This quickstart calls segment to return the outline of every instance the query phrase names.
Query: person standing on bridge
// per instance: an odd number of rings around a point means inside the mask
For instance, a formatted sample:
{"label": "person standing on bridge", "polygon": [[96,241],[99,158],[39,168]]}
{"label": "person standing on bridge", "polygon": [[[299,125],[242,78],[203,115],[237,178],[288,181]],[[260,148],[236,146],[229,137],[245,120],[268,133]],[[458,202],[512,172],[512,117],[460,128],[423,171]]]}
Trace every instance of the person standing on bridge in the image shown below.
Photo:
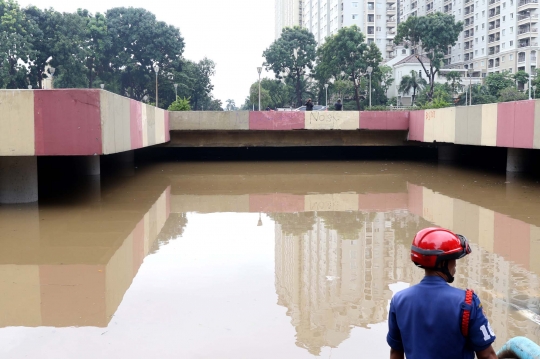
{"label": "person standing on bridge", "polygon": [[336,103],[334,105],[335,111],[342,111],[342,107],[343,107],[341,100],[342,99],[338,99]]}
{"label": "person standing on bridge", "polygon": [[309,98],[306,103],[305,105],[306,107],[306,111],[313,111],[313,108],[314,106],[311,98]]}
{"label": "person standing on bridge", "polygon": [[388,320],[389,328],[387,342],[391,348],[390,359],[403,359],[405,355],[409,359],[425,359],[429,358],[448,359],[472,359],[476,356],[481,359],[496,359],[497,357],[492,345],[496,338],[486,317],[483,312],[481,302],[472,290],[463,290],[447,285],[453,282],[456,271],[456,260],[462,258],[472,252],[466,237],[441,228],[427,228],[418,232],[413,240],[411,251],[411,258],[414,264],[425,270],[425,277],[420,283],[395,294],[391,301]]}

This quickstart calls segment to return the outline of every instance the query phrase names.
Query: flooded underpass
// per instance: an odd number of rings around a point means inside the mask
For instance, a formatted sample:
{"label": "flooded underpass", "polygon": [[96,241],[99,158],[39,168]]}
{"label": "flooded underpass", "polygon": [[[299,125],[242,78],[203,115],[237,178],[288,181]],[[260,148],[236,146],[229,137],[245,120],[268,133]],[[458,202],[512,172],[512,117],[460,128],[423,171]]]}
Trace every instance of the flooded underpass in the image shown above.
{"label": "flooded underpass", "polygon": [[410,243],[417,230],[432,225],[446,227],[469,238],[473,252],[458,263],[455,287],[475,289],[497,336],[496,350],[512,337],[524,336],[540,344],[540,184],[534,179],[508,178],[502,173],[424,162],[360,161],[185,161],[166,161],[143,164],[131,172],[98,182],[83,181],[68,189],[53,185],[37,206],[0,206],[0,356],[4,358],[309,358],[317,356],[325,358],[388,358],[389,349],[386,343],[388,306],[393,293],[420,281],[424,273],[410,262]]}

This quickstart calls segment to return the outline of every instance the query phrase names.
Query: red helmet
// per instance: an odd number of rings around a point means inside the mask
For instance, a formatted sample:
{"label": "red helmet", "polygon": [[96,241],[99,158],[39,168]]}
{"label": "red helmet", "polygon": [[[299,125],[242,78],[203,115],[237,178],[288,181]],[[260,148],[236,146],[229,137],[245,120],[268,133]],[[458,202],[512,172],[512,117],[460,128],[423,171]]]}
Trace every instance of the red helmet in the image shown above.
{"label": "red helmet", "polygon": [[464,236],[454,233],[447,229],[431,227],[432,228],[426,228],[418,232],[413,240],[411,248],[411,260],[418,266],[424,268],[437,268],[440,262],[461,258],[472,252],[467,239]]}

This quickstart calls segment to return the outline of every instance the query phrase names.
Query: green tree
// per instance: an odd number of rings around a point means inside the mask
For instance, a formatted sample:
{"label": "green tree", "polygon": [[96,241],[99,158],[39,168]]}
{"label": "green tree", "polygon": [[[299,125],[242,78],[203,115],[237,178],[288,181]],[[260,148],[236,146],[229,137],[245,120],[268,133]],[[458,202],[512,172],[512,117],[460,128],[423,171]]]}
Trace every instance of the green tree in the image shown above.
{"label": "green tree", "polygon": [[273,71],[277,79],[285,78],[290,80],[294,83],[296,102],[297,107],[302,105],[302,99],[304,79],[307,70],[313,70],[315,59],[315,51],[317,44],[313,34],[306,29],[298,27],[292,28],[284,28],[279,38],[270,45],[263,53],[265,60],[264,67],[268,70]]}
{"label": "green tree", "polygon": [[33,21],[27,18],[25,14],[14,0],[0,0],[0,52],[2,56],[0,59],[0,88],[17,88],[24,87],[28,82],[27,77],[28,71],[24,64],[28,64],[30,60],[34,55],[35,51],[32,46],[31,38],[38,29]]}
{"label": "green tree", "polygon": [[[467,105],[470,101],[468,97],[472,91],[472,105],[480,104],[493,103],[497,102],[497,97],[491,95],[489,90],[487,86],[481,85],[473,85],[468,94],[462,93],[460,94],[456,103],[458,105]],[[466,97],[468,99],[467,104],[465,102]]]}
{"label": "green tree", "polygon": [[[514,87],[514,81],[510,73],[504,71],[501,73],[491,73],[486,77],[484,82],[487,87],[491,96],[499,97],[502,90],[509,87]],[[474,100],[474,95],[473,98]]]}
{"label": "green tree", "polygon": [[233,99],[227,99],[226,102],[226,111],[233,111],[237,110],[237,108]]}
{"label": "green tree", "polygon": [[[411,105],[414,105],[417,90],[424,88],[427,84],[426,80],[418,76],[418,74],[415,70],[411,70],[410,75],[403,76],[400,82],[399,87],[399,92],[404,94],[408,93],[412,90],[413,92],[412,97],[412,101]],[[433,96],[428,95],[428,102]]]}
{"label": "green tree", "polygon": [[356,25],[352,25],[354,26],[341,28],[337,33],[327,38],[324,44],[320,46],[317,51],[318,59],[317,71],[322,78],[333,78],[337,80],[341,74],[345,74],[350,82],[352,82],[357,109],[361,110],[359,88],[364,87],[361,80],[366,80],[368,67],[372,67],[372,81],[380,78],[380,71],[379,66],[382,61],[382,57],[379,49],[374,43],[366,44],[364,35]]}
{"label": "green tree", "polygon": [[462,78],[461,73],[457,71],[451,71],[447,73],[446,72],[445,76],[447,83],[451,90],[452,94],[453,95],[458,93],[462,87],[462,82],[461,84]]}
{"label": "green tree", "polygon": [[108,30],[112,40],[110,62],[112,71],[119,75],[120,87],[123,94],[140,101],[146,96],[155,97],[155,74],[152,66],[157,63],[160,67],[158,77],[164,79],[174,78],[174,74],[181,71],[182,59],[181,57],[184,49],[184,40],[181,35],[179,29],[160,21],[157,21],[155,15],[146,10],[138,8],[122,8],[109,9],[106,14]]}
{"label": "green tree", "polygon": [[[416,57],[421,65],[427,77],[430,88],[428,92],[428,97],[430,101],[433,97],[433,92],[436,76],[443,64],[444,54],[450,46],[454,46],[463,28],[463,23],[460,21],[456,22],[454,16],[438,12],[430,15],[420,17],[412,16],[398,25],[398,29],[394,41],[397,44],[403,43],[407,46],[415,49]],[[429,60],[429,70],[426,66],[421,55],[425,55]]]}
{"label": "green tree", "polygon": [[520,87],[521,90],[527,82],[528,83],[529,78],[529,74],[523,70],[521,70],[517,72],[512,76],[514,80],[515,80]]}
{"label": "green tree", "polygon": [[523,93],[515,88],[516,87],[508,87],[501,90],[499,96],[499,102],[519,101],[528,99],[528,95]]}
{"label": "green tree", "polygon": [[191,111],[190,100],[189,98],[183,98],[177,97],[176,101],[172,102],[170,106],[168,108],[169,111]]}
{"label": "green tree", "polygon": [[[429,89],[425,87],[420,91],[416,98],[416,104],[420,106],[434,106],[447,107],[445,106],[441,105],[445,103],[452,104],[454,103],[453,97],[452,90],[450,85],[446,83],[442,84],[437,82],[434,87],[433,100],[429,101],[428,97],[428,93]],[[434,104],[436,99],[439,105]],[[439,108],[437,107],[431,107],[434,108]]]}
{"label": "green tree", "polygon": [[380,65],[379,68],[381,76],[381,87],[384,92],[386,97],[388,89],[391,87],[395,80],[392,76],[393,75],[393,71],[392,67],[385,65]]}
{"label": "green tree", "polygon": [[259,82],[257,81],[251,85],[250,89],[250,93],[249,100],[250,98],[250,103],[255,105],[255,109],[259,111],[266,108],[266,107],[271,105],[271,98],[268,90],[262,87],[262,80],[261,82],[260,95],[260,99],[261,109],[258,108],[259,100]]}
{"label": "green tree", "polygon": [[29,64],[29,84],[34,87],[43,88],[43,79],[49,76],[46,72],[46,68],[53,57],[56,57],[55,46],[56,48],[60,36],[69,36],[69,34],[60,34],[58,30],[62,21],[62,14],[51,9],[46,10],[42,10],[34,6],[30,6],[24,9],[25,15],[27,19],[35,24],[36,28],[30,40],[34,51],[31,56]]}

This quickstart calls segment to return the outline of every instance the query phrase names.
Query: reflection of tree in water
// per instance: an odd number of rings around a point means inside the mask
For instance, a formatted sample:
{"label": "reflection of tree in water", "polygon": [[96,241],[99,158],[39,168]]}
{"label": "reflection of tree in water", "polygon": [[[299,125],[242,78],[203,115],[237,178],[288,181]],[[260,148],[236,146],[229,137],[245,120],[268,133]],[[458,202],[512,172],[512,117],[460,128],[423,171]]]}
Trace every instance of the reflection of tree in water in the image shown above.
{"label": "reflection of tree in water", "polygon": [[188,223],[187,214],[185,213],[171,213],[165,224],[163,228],[159,234],[156,242],[159,246],[166,245],[172,240],[182,236],[185,228]]}
{"label": "reflection of tree in water", "polygon": [[289,235],[293,235],[300,236],[312,229],[316,221],[316,216],[314,212],[299,212],[295,213],[270,213],[267,215],[277,223],[281,225],[282,233]]}
{"label": "reflection of tree in water", "polygon": [[367,220],[371,213],[360,212],[356,211],[351,211],[347,212],[318,212],[316,216],[324,220],[326,228],[335,230],[341,239],[357,239],[364,226],[365,221]]}

